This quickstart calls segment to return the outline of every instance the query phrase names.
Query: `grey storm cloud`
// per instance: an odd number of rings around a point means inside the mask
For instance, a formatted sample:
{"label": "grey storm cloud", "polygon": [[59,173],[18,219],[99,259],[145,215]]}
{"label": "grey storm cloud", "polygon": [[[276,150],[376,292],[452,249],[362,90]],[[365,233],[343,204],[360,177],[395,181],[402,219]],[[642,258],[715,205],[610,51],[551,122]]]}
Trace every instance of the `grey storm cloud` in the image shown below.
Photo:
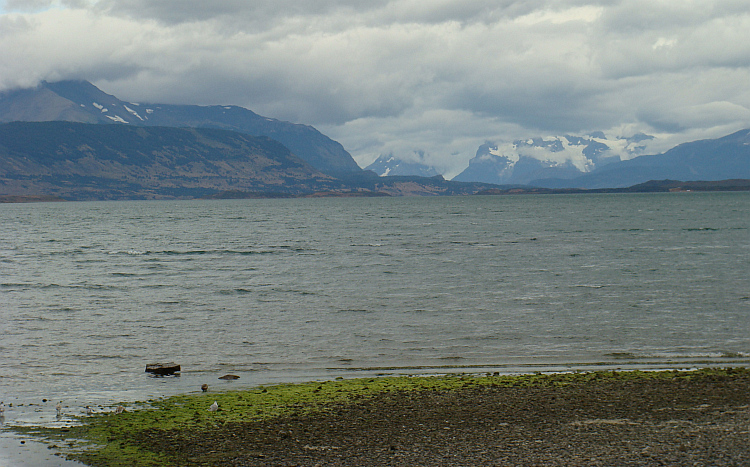
{"label": "grey storm cloud", "polygon": [[0,0],[0,90],[34,85],[41,80],[87,79],[107,92],[125,99],[144,102],[241,105],[267,116],[314,125],[343,144],[363,166],[382,154],[404,155],[423,151],[428,161],[450,174],[459,172],[483,142],[602,131],[614,137],[645,133],[657,136],[649,141],[654,153],[686,140],[719,136],[750,125],[750,7],[746,1],[617,1],[542,0],[537,2],[470,0],[325,0],[305,2],[294,0],[158,0]]}

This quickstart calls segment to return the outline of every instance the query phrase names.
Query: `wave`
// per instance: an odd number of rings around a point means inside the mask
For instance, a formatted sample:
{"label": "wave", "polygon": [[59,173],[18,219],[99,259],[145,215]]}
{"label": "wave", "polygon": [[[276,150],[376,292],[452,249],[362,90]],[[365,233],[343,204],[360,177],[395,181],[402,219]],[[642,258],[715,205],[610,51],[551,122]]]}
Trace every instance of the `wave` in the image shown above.
{"label": "wave", "polygon": [[738,351],[718,351],[714,352],[678,353],[658,353],[640,354],[632,352],[612,352],[604,354],[604,356],[618,360],[676,360],[694,360],[698,359],[721,360],[750,359],[750,353]]}
{"label": "wave", "polygon": [[27,289],[33,287],[33,284],[27,283],[19,283],[9,282],[7,283],[0,283],[0,288],[19,289]]}
{"label": "wave", "polygon": [[221,290],[217,293],[224,295],[244,294],[248,294],[253,293],[258,291],[245,288],[237,287],[239,288],[231,289],[227,289]]}
{"label": "wave", "polygon": [[120,287],[98,284],[61,284],[51,283],[47,284],[33,283],[0,283],[0,289],[7,289],[11,291],[51,290],[58,289],[85,290],[120,290]]}
{"label": "wave", "polygon": [[316,251],[312,249],[288,246],[271,246],[264,249],[252,250],[209,249],[205,250],[196,249],[192,250],[161,250],[157,251],[145,250],[113,250],[108,252],[109,255],[153,256],[190,256],[213,255],[230,255],[243,256],[292,253],[304,253]]}

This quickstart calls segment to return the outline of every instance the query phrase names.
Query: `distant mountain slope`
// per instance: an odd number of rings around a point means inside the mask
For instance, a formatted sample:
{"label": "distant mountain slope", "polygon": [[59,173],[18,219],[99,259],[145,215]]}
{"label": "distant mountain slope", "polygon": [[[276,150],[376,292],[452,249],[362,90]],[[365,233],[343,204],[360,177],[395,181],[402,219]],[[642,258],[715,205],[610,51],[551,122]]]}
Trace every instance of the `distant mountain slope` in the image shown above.
{"label": "distant mountain slope", "polygon": [[472,181],[499,184],[525,184],[534,179],[550,177],[571,178],[578,176],[583,173],[569,162],[560,163],[540,160],[535,158],[522,155],[510,156],[496,154],[492,152],[493,148],[486,144],[478,149],[476,156],[469,161],[469,166],[452,180],[465,182]]}
{"label": "distant mountain slope", "polygon": [[728,179],[750,179],[750,130],[742,130],[721,138],[696,141],[679,145],[662,154],[642,156],[624,161],[612,163],[600,169],[570,180],[552,179],[534,180],[528,183],[535,186],[553,188],[611,188],[626,187],[652,180],[714,181]]}
{"label": "distant mountain slope", "polygon": [[0,122],[23,121],[66,121],[86,123],[103,123],[142,126],[154,126],[216,128],[236,131],[256,136],[267,136],[284,144],[295,154],[322,172],[333,174],[357,172],[362,171],[348,152],[339,144],[310,126],[281,121],[260,116],[249,110],[235,106],[212,106],[145,104],[128,103],[106,93],[87,81],[63,81],[54,83],[43,82],[36,88],[11,91],[0,94]]}
{"label": "distant mountain slope", "polygon": [[392,155],[381,155],[375,161],[365,168],[365,170],[371,170],[380,176],[412,176],[433,177],[439,175],[435,168],[422,162],[405,161]]}
{"label": "distant mountain slope", "polygon": [[201,196],[223,190],[268,191],[299,193],[341,188],[341,182],[320,172],[293,154],[282,144],[267,137],[257,137],[223,130],[200,128],[143,127],[124,125],[98,125],[56,121],[52,122],[14,122],[0,125],[0,195],[49,195],[75,200],[98,199],[141,199]]}

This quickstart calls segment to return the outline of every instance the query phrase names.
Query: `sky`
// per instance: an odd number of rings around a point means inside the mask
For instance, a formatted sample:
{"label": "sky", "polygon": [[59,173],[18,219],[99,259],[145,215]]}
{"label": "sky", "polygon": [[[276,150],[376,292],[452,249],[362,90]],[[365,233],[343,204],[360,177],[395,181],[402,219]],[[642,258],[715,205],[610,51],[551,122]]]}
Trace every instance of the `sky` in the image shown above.
{"label": "sky", "polygon": [[239,105],[265,116],[312,125],[342,144],[362,167],[384,153],[407,159],[424,153],[424,159],[449,177],[461,172],[483,143],[565,135],[583,135],[602,130],[610,140],[644,133],[655,137],[646,141],[648,153],[660,153],[681,142],[718,137],[750,126],[750,3],[745,0],[634,0],[628,1],[524,0],[141,0],[0,0],[0,90],[33,86],[42,80],[85,79],[123,100],[146,103]]}

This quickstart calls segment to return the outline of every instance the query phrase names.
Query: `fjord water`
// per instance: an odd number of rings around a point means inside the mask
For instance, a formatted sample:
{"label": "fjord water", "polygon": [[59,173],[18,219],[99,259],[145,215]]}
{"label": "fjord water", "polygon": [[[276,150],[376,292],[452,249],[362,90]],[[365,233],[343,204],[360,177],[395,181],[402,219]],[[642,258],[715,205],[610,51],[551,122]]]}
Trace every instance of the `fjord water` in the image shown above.
{"label": "fjord water", "polygon": [[[513,372],[605,368],[651,368],[749,364],[750,356],[750,193],[683,193],[677,194],[579,195],[411,198],[381,198],[93,202],[0,205],[0,399],[16,406],[5,414],[21,424],[53,421],[54,403],[62,400],[67,412],[78,415],[84,405],[101,406],[196,390],[205,382],[214,390],[284,381],[392,373],[483,371]],[[177,361],[183,369],[179,377],[153,378],[144,373],[146,363]],[[229,372],[241,378],[230,384],[216,378]]]}

